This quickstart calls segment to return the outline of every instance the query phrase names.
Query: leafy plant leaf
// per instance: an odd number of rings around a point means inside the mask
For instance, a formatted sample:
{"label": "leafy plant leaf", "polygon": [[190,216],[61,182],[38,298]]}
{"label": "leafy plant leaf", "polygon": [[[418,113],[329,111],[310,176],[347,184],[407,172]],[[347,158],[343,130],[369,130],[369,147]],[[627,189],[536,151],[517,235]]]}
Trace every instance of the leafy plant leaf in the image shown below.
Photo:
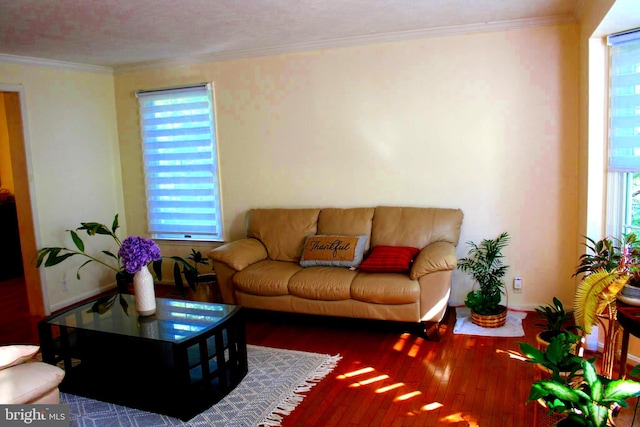
{"label": "leafy plant leaf", "polygon": [[116,255],[109,251],[105,250],[104,250],[101,252],[108,256],[117,260],[118,260],[118,257]]}
{"label": "leafy plant leaf", "polygon": [[84,252],[85,248],[83,241],[80,238],[76,232],[72,230],[68,230],[71,236],[72,240],[79,251]]}
{"label": "leafy plant leaf", "polygon": [[128,309],[128,304],[126,300],[122,294],[119,294],[119,301],[122,308],[124,312],[127,316],[129,316]]}
{"label": "leafy plant leaf", "polygon": [[577,403],[580,401],[580,397],[576,391],[576,390],[571,388],[564,384],[559,383],[555,381],[549,380],[543,380],[535,383],[543,390],[562,400]]}
{"label": "leafy plant leaf", "polygon": [[604,393],[605,399],[608,401],[614,401],[620,404],[625,400],[631,397],[640,396],[640,383],[630,380],[616,380],[610,382],[606,387]]}
{"label": "leafy plant leaf", "polygon": [[591,331],[591,327],[597,323],[597,315],[603,312],[607,305],[615,301],[616,296],[627,282],[629,277],[628,275],[615,271],[610,272],[603,269],[597,271],[586,276],[579,284],[575,294],[574,313],[576,322],[584,331],[588,335]]}
{"label": "leafy plant leaf", "polygon": [[158,260],[152,262],[152,268],[157,278],[157,280],[161,281],[162,279],[162,258]]}
{"label": "leafy plant leaf", "polygon": [[593,400],[598,401],[602,399],[603,392],[603,388],[602,383],[599,379],[593,364],[589,363],[582,363],[585,381],[591,389],[591,393]]}
{"label": "leafy plant leaf", "polygon": [[599,427],[606,427],[609,416],[609,408],[597,405],[595,402],[589,401],[584,406],[588,408],[588,412],[589,418],[593,425]]}
{"label": "leafy plant leaf", "polygon": [[62,255],[58,255],[64,248],[49,248],[48,256],[45,262],[44,266],[49,267],[60,263],[68,258],[69,258],[77,254],[74,252],[67,253]]}
{"label": "leafy plant leaf", "polygon": [[175,263],[173,268],[174,276],[174,281],[177,288],[180,293],[183,297],[186,297],[186,290],[183,281],[182,276],[179,265],[178,263]]}
{"label": "leafy plant leaf", "polygon": [[115,236],[116,231],[119,227],[119,222],[118,220],[119,216],[120,215],[116,214],[113,221],[111,229],[114,236]]}
{"label": "leafy plant leaf", "polygon": [[91,262],[93,261],[91,260],[87,260],[79,267],[76,274],[76,277],[79,281],[80,279],[80,270],[85,266]]}

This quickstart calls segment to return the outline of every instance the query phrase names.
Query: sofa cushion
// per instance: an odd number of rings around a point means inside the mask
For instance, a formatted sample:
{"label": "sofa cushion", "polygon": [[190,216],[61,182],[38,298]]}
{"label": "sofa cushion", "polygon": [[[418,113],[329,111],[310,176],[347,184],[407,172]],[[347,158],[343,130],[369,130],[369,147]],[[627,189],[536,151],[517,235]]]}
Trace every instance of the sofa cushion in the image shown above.
{"label": "sofa cushion", "polygon": [[62,369],[52,365],[40,362],[34,362],[32,363],[25,363],[0,371],[0,403],[5,404],[24,404],[36,401],[58,387],[64,377],[65,373]]}
{"label": "sofa cushion", "polygon": [[375,273],[359,272],[351,284],[351,295],[354,300],[370,303],[379,304],[406,304],[418,302],[420,298],[420,286],[418,281],[412,280],[405,274],[393,273]]}
{"label": "sofa cushion", "polygon": [[268,260],[263,260],[249,266],[233,276],[233,282],[235,287],[242,292],[255,295],[270,296],[288,295],[288,284],[291,277],[302,269],[297,263]]}
{"label": "sofa cushion", "polygon": [[405,246],[422,248],[435,241],[446,241],[456,246],[458,242],[463,218],[462,211],[457,209],[429,208],[403,207],[377,207],[375,211],[372,228],[371,245],[376,246],[382,245],[391,246]]}
{"label": "sofa cushion", "polygon": [[0,370],[19,364],[33,357],[39,351],[39,346],[33,345],[7,345],[0,347]]}
{"label": "sofa cushion", "polygon": [[356,267],[362,262],[366,244],[368,240],[368,235],[354,236],[324,235],[316,235],[308,237],[304,245],[300,262],[301,267],[322,266],[351,267]]}
{"label": "sofa cushion", "polygon": [[362,262],[358,268],[363,271],[372,272],[408,272],[410,268],[412,260],[420,250],[418,248],[406,247],[384,246],[375,246],[368,257]]}
{"label": "sofa cushion", "polygon": [[289,293],[295,296],[308,299],[330,301],[343,300],[347,300],[351,298],[351,284],[357,272],[346,268],[324,267],[310,267],[302,270],[295,274],[289,281]]}
{"label": "sofa cushion", "polygon": [[299,262],[304,242],[308,236],[317,234],[317,222],[320,209],[251,209],[247,214],[247,237],[259,239],[264,245],[269,258],[278,261],[288,261]]}
{"label": "sofa cushion", "polygon": [[[365,235],[370,237],[375,208],[351,208],[347,209],[333,208],[324,208],[319,212],[317,234],[334,235]],[[369,250],[370,243],[368,240],[365,246],[365,250]]]}

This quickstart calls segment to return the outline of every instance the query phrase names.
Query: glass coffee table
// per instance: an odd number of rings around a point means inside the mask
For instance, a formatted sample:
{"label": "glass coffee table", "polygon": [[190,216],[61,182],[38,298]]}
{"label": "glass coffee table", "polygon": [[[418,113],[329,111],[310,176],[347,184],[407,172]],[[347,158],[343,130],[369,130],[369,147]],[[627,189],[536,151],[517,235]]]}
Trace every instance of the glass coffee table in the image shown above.
{"label": "glass coffee table", "polygon": [[92,310],[97,300],[77,306],[43,320],[38,325],[43,361],[65,369],[65,377],[60,386],[61,391],[188,420],[214,404],[236,387],[248,372],[244,312],[241,306],[157,298],[157,312],[150,317],[139,317],[135,310],[134,295],[118,294],[107,300],[108,309],[97,312]]}

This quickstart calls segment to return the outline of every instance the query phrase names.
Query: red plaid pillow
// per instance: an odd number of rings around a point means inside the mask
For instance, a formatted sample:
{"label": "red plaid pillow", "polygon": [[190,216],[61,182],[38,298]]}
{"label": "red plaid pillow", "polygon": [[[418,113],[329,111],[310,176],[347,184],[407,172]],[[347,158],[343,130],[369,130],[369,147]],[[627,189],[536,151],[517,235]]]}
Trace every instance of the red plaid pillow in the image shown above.
{"label": "red plaid pillow", "polygon": [[407,272],[410,268],[411,262],[420,250],[416,248],[410,247],[375,246],[370,254],[358,267],[360,270],[368,272]]}

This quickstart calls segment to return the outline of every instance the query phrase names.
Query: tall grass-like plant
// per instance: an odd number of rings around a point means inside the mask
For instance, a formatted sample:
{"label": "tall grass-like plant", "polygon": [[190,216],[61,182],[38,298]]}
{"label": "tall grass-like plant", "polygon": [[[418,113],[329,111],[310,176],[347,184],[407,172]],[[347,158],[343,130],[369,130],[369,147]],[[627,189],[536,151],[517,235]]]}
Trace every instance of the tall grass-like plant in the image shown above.
{"label": "tall grass-like plant", "polygon": [[478,289],[474,289],[466,296],[465,305],[476,314],[487,315],[499,314],[504,311],[504,306],[500,305],[501,297],[505,292],[505,284],[503,280],[509,267],[503,263],[504,256],[502,251],[508,244],[510,237],[508,233],[504,232],[495,239],[484,239],[478,244],[471,242],[466,242],[470,249],[466,257],[458,260],[458,267],[461,271],[468,272],[478,285]]}

